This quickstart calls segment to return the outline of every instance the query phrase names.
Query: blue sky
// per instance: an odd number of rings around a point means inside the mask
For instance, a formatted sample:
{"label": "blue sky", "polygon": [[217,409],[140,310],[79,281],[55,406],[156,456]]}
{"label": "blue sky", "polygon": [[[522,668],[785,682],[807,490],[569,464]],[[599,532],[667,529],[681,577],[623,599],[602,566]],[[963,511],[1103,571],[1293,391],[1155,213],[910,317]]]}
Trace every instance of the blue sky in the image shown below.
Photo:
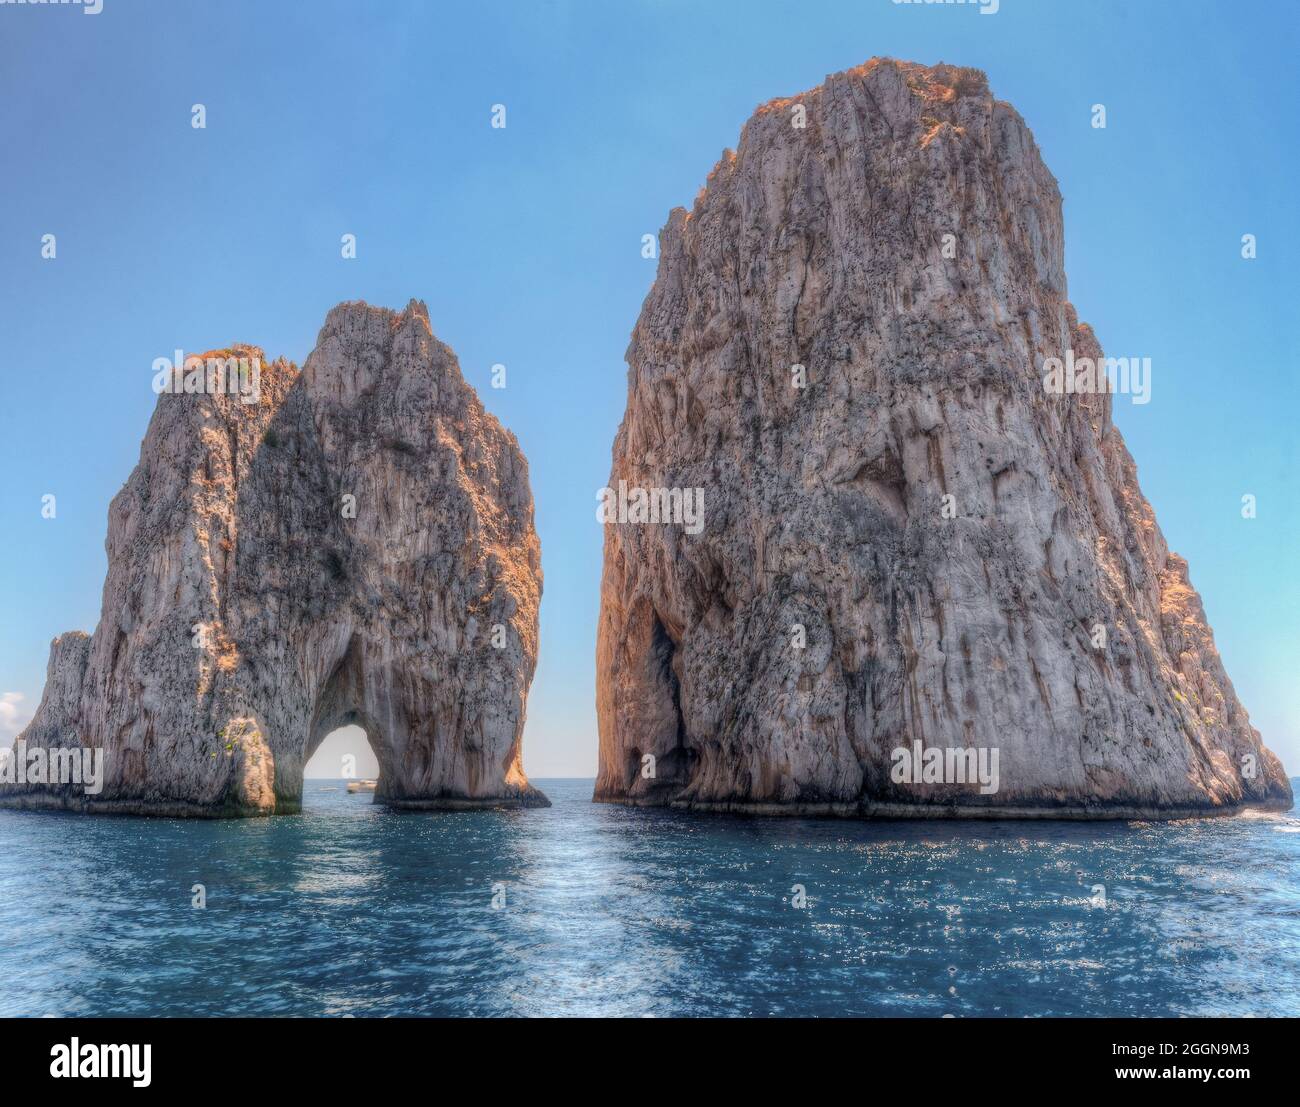
{"label": "blue sky", "polygon": [[[1153,402],[1138,407],[1118,397],[1115,412],[1170,546],[1188,558],[1231,678],[1267,743],[1300,773],[1295,506],[1297,165],[1298,19],[1292,4],[1001,0],[999,12],[857,0],[834,3],[504,2],[453,12],[433,3],[181,3],[174,0],[106,0],[98,16],[70,7],[0,7],[0,148],[6,152],[0,223],[0,378],[4,391],[0,490],[0,737],[36,707],[51,637],[98,621],[107,505],[134,465],[153,403],[152,359],[246,340],[302,363],[330,306],[355,298],[397,308],[418,297],[488,407],[516,433],[530,462],[545,574],[540,664],[530,699],[524,763],[533,777],[595,774],[594,650],[602,536],[593,512],[626,396],[625,347],[656,264],[640,257],[641,235],[657,232],[673,205],[687,205],[758,103],[801,91],[874,55],[977,66],[1028,121],[1064,194],[1070,297],[1110,354],[1153,358]],[[40,259],[41,235],[57,234],[57,260]],[[508,388],[489,388],[491,365],[506,364]],[[57,519],[41,519],[41,495],[58,495]],[[357,235],[357,259],[340,258],[342,234]],[[1242,494],[1258,497],[1258,518],[1240,518]],[[1257,235],[1258,258],[1240,258],[1244,233]],[[207,129],[190,127],[192,104],[206,105]],[[1106,104],[1107,129],[1091,127],[1092,104]],[[489,127],[495,103],[507,105],[507,128]]]}

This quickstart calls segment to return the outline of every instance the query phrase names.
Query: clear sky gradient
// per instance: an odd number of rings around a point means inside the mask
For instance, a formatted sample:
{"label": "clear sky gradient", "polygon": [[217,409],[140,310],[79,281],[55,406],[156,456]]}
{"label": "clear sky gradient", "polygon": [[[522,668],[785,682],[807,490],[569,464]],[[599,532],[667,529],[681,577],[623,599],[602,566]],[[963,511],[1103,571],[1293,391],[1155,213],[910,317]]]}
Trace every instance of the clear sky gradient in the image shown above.
{"label": "clear sky gradient", "polygon": [[[39,702],[50,638],[70,628],[94,629],[101,601],[107,504],[131,471],[156,398],[150,388],[154,358],[250,341],[302,363],[330,306],[349,298],[398,308],[419,297],[488,408],[517,434],[530,466],[545,573],[540,664],[529,702],[524,765],[535,777],[595,775],[594,653],[602,536],[593,511],[626,397],[625,346],[656,267],[639,250],[675,205],[688,205],[758,103],[799,92],[874,55],[977,66],[1026,119],[1064,193],[1070,297],[1110,354],[1153,358],[1153,401],[1140,407],[1118,396],[1115,411],[1169,544],[1188,558],[1231,678],[1267,743],[1300,772],[1295,476],[1298,137],[1297,16],[1294,4],[1001,0],[1000,11],[855,0],[833,3],[529,2],[474,4],[107,0],[97,16],[73,7],[0,7],[0,147],[6,156],[0,222],[0,377],[4,391],[0,484],[0,733],[7,741]],[[57,234],[57,260],[41,259],[41,235]],[[1240,258],[1244,233],[1258,236],[1257,260]],[[489,387],[494,362],[507,365],[507,389]],[[340,258],[342,234],[357,235],[357,259]],[[57,494],[57,519],[40,517],[43,494]],[[1242,494],[1258,497],[1258,518],[1241,518]],[[495,103],[507,105],[507,128],[489,127]],[[1107,106],[1106,130],[1091,127],[1093,103]],[[190,127],[194,103],[206,105],[207,129]]]}

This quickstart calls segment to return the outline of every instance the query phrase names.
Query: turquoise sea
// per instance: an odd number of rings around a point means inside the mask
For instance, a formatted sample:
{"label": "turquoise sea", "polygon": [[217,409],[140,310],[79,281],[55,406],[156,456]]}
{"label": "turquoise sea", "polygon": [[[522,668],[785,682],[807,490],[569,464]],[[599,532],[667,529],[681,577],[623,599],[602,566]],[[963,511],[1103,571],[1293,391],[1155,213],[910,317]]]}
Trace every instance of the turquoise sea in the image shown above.
{"label": "turquoise sea", "polygon": [[[396,814],[332,781],[308,781],[302,815],[240,822],[100,818],[0,810],[0,1016],[191,1015],[732,1015],[783,1016],[1300,1015],[1300,820],[1295,813],[1167,823],[821,821],[708,817],[591,804],[591,780],[540,780],[555,806],[535,811]],[[206,908],[193,907],[196,883],[204,885]]]}

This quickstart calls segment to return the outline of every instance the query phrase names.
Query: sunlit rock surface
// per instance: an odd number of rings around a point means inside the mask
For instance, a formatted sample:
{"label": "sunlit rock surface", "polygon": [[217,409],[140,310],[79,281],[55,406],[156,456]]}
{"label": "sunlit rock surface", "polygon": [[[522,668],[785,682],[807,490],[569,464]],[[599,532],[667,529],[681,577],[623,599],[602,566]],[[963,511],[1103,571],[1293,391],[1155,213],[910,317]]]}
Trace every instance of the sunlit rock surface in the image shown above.
{"label": "sunlit rock surface", "polygon": [[[1023,121],[976,70],[874,60],[799,96],[761,106],[710,175],[691,212],[674,210],[661,234],[659,270],[631,339],[627,410],[614,445],[610,487],[703,490],[704,528],[617,521],[607,524],[597,656],[600,757],[596,799],[719,810],[855,814],[1116,817],[1231,811],[1243,804],[1289,807],[1292,794],[1278,759],[1263,746],[1223,669],[1185,562],[1168,550],[1111,413],[1112,395],[1047,395],[1043,360],[1101,353],[1066,298],[1060,193]],[[894,749],[997,749],[999,785],[896,781]]]}
{"label": "sunlit rock surface", "polygon": [[[54,640],[42,704],[20,740],[30,746],[80,745],[105,749],[103,793],[88,797],[83,787],[0,786],[6,803],[167,815],[234,815],[294,811],[301,801],[303,764],[327,733],[350,722],[364,727],[381,767],[376,801],[406,808],[547,804],[521,770],[525,699],[535,669],[541,570],[526,463],[513,436],[483,409],[450,349],[433,336],[426,307],[414,300],[400,313],[350,302],[331,310],[302,372],[282,360],[261,367],[258,403],[236,395],[160,394],[135,470],[109,508],[108,565],[100,624],[90,638],[75,631]],[[255,347],[234,347],[228,355],[261,358]]]}

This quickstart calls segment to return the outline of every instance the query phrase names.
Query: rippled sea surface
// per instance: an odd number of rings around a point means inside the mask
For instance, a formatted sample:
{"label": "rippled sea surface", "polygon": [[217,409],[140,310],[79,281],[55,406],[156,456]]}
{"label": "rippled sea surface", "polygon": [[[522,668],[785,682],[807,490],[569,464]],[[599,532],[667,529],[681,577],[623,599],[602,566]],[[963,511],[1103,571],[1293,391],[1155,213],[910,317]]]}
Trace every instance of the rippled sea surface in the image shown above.
{"label": "rippled sea surface", "polygon": [[[590,804],[591,780],[539,780],[555,806],[541,811],[396,814],[346,793],[341,782],[308,781],[303,815],[219,822],[101,818],[0,811],[0,1015],[628,1015],[1300,1015],[1300,821],[1294,813],[1168,823],[1018,823],[858,822],[706,817]],[[206,909],[192,907],[194,884],[206,886]]]}

